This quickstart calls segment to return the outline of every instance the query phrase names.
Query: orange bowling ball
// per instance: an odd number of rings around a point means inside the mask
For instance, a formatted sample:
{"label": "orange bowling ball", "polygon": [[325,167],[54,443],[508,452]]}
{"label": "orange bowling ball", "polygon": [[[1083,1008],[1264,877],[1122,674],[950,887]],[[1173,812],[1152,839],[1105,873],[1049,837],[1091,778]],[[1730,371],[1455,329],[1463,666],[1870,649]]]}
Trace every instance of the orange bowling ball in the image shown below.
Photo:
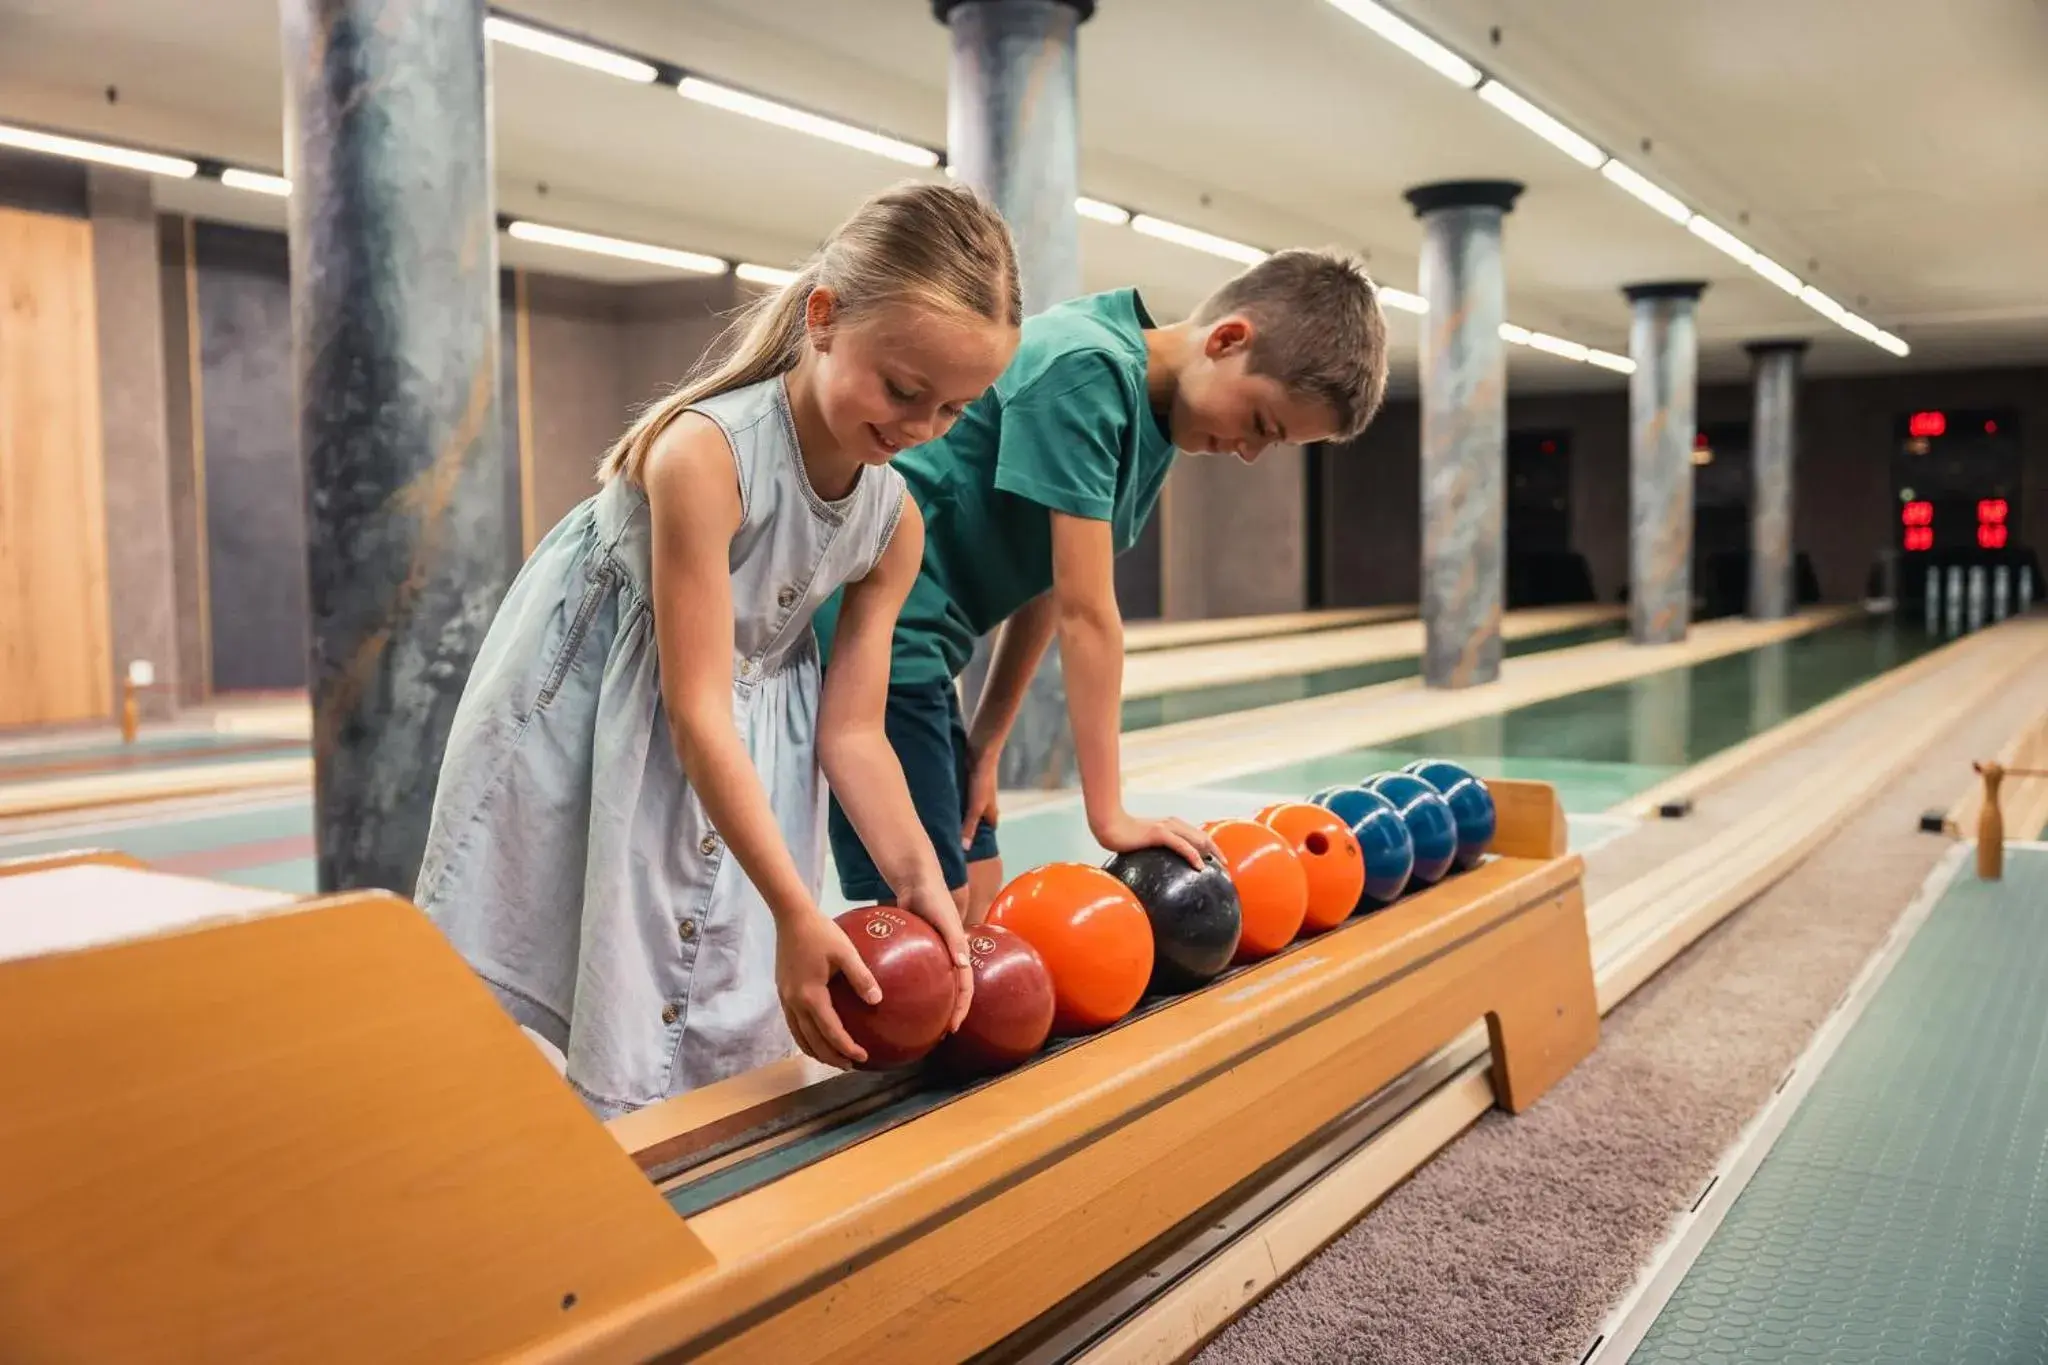
{"label": "orange bowling ball", "polygon": [[1055,1001],[1053,1033],[1066,1034],[1097,1030],[1119,1021],[1135,1007],[1145,990],[1153,968],[1153,940],[1149,916],[1131,891],[1108,872],[1081,864],[1054,863],[1022,873],[1005,886],[992,902],[984,922],[1005,927],[1028,941],[1043,959],[1052,977]]}
{"label": "orange bowling ball", "polygon": [[1306,875],[1309,895],[1301,933],[1321,933],[1343,922],[1356,908],[1364,888],[1365,872],[1364,860],[1355,836],[1339,817],[1317,805],[1290,802],[1274,804],[1260,811],[1254,819],[1277,833],[1293,848]]}
{"label": "orange bowling ball", "polygon": [[1203,826],[1220,854],[1239,896],[1243,924],[1233,963],[1246,963],[1275,954],[1298,937],[1305,919],[1309,894],[1307,873],[1289,841],[1270,827],[1250,820],[1232,819],[1209,822]]}

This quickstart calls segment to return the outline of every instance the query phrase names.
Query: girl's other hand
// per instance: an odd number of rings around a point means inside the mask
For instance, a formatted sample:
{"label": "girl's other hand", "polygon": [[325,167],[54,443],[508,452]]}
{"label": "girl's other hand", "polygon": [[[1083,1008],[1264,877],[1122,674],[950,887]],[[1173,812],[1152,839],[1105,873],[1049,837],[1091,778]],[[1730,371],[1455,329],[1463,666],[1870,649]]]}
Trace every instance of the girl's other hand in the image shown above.
{"label": "girl's other hand", "polygon": [[776,973],[778,993],[791,1034],[804,1054],[829,1065],[849,1069],[866,1060],[868,1054],[850,1037],[831,1002],[829,983],[835,972],[844,976],[857,995],[871,1005],[881,1002],[882,994],[869,969],[841,928],[831,919],[815,910],[787,917],[778,928]]}

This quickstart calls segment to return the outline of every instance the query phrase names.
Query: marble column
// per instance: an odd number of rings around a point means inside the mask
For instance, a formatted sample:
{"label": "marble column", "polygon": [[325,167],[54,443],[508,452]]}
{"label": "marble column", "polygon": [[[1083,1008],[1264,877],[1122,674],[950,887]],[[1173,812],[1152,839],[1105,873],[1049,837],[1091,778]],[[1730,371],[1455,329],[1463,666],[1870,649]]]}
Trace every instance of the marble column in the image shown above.
{"label": "marble column", "polygon": [[1778,620],[1791,616],[1797,608],[1794,562],[1793,521],[1797,442],[1797,404],[1802,356],[1808,345],[1804,340],[1758,342],[1746,347],[1754,361],[1752,524],[1747,615],[1759,620]]}
{"label": "marble column", "polygon": [[87,175],[88,202],[93,231],[94,281],[102,420],[110,635],[116,706],[131,663],[148,662],[158,688],[138,696],[143,715],[162,719],[175,709],[180,673],[175,584],[159,240],[151,179],[143,174],[94,165]]}
{"label": "marble column", "polygon": [[1419,290],[1429,303],[1421,349],[1420,600],[1425,636],[1422,672],[1426,686],[1458,689],[1496,680],[1503,654],[1500,627],[1504,602],[1506,361],[1499,329],[1505,318],[1502,223],[1524,186],[1513,181],[1454,181],[1419,186],[1405,193],[1424,225]]}
{"label": "marble column", "polygon": [[324,890],[373,885],[410,893],[416,879],[443,746],[468,670],[506,583],[507,536],[498,399],[499,296],[482,0],[422,5],[399,0],[281,0],[287,172],[294,184],[290,213],[293,355],[300,447],[306,476],[310,635],[319,883]]}
{"label": "marble column", "polygon": [[[1078,29],[1093,13],[1095,0],[933,0],[933,14],[951,33],[947,151],[949,168],[960,181],[982,192],[1000,209],[1016,238],[1025,313],[1032,314],[1081,292],[1078,219],[1074,204],[1078,191]],[[1072,784],[1078,773],[1055,640],[1034,677],[1001,759],[1000,780],[1005,788],[1043,788]],[[970,712],[986,672],[989,643],[985,640],[964,680]]]}
{"label": "marble column", "polygon": [[1693,448],[1696,429],[1697,375],[1696,309],[1705,285],[1699,282],[1661,282],[1628,286],[1624,291],[1632,306],[1631,355],[1637,367],[1630,382],[1631,488],[1629,615],[1631,639],[1638,644],[1670,643],[1684,640],[1690,623],[1693,514]]}

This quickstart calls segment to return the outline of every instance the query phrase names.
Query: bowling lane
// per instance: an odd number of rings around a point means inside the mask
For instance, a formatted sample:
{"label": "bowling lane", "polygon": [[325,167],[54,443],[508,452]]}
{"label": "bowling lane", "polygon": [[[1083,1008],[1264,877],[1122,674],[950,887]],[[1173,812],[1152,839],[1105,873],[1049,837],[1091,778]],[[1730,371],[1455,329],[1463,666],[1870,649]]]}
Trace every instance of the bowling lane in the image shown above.
{"label": "bowling lane", "polygon": [[1385,744],[1233,777],[1221,785],[1256,792],[1306,792],[1404,764],[1423,755],[1452,758],[1482,775],[1540,780],[1555,784],[1568,813],[1602,812],[1704,760],[1945,643],[1944,639],[1888,615],[1858,618],[1793,639],[1405,737]]}
{"label": "bowling lane", "polygon": [[[1293,675],[1200,686],[1125,698],[1122,710],[1122,729],[1129,732],[1372,686],[1417,675],[1421,664],[1418,654],[1406,653]],[[1605,620],[1503,640],[1506,658],[1620,638],[1626,631],[1625,621]]]}
{"label": "bowling lane", "polygon": [[59,828],[0,837],[0,858],[24,857],[84,847],[107,848],[127,853],[161,870],[278,890],[309,893],[317,889],[312,804],[309,798],[295,798],[217,805],[171,813],[85,822],[67,822]]}

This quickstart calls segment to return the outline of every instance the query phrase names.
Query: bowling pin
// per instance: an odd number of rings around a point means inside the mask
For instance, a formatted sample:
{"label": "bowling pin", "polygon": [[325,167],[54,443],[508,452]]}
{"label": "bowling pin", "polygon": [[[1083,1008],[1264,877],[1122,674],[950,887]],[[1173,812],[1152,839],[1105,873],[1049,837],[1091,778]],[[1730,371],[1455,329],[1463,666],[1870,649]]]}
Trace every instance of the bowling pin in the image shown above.
{"label": "bowling pin", "polygon": [[1987,600],[1986,587],[1986,571],[1984,565],[1971,565],[1968,572],[1967,604],[1969,628],[1973,632],[1984,626]]}
{"label": "bowling pin", "polygon": [[2017,603],[2017,612],[2023,615],[2031,611],[2032,597],[2033,571],[2031,565],[2022,565],[2018,576]]}
{"label": "bowling pin", "polygon": [[1963,568],[1959,565],[1951,565],[1945,570],[1946,588],[1945,613],[1946,633],[1952,636],[1961,632],[1963,604]]}
{"label": "bowling pin", "polygon": [[1924,628],[1930,636],[1938,630],[1941,612],[1941,574],[1938,567],[1930,565],[1923,572]]}
{"label": "bowling pin", "polygon": [[2008,616],[2010,600],[2010,568],[2006,565],[1998,565],[1993,572],[1992,617],[1993,621],[2002,621]]}

